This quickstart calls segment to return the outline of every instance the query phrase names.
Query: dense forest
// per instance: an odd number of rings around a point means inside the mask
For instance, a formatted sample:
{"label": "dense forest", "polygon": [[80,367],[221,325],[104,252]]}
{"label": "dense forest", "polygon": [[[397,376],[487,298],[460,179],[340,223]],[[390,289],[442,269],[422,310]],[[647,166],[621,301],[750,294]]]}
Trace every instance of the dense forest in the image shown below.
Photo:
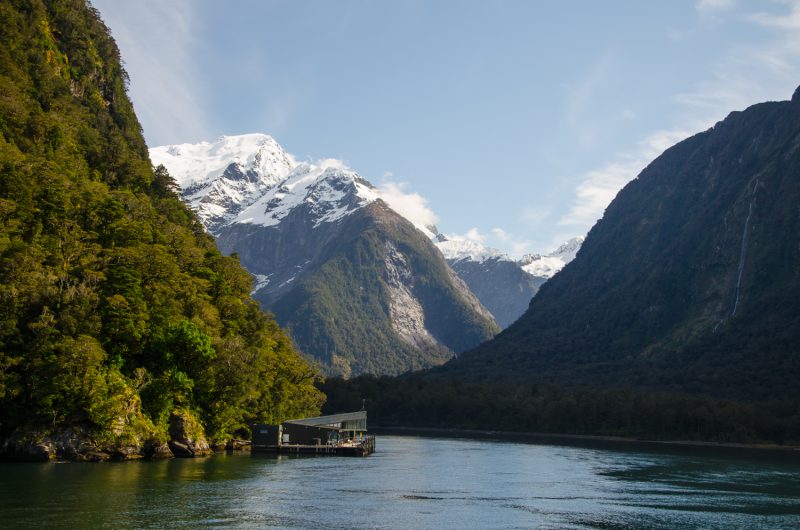
{"label": "dense forest", "polygon": [[425,374],[411,374],[399,377],[362,376],[348,381],[332,377],[320,385],[328,397],[323,412],[357,410],[364,404],[369,413],[370,425],[374,427],[414,427],[615,436],[654,440],[688,440],[733,443],[755,443],[800,444],[800,402],[796,399],[780,399],[752,402],[722,399],[676,391],[647,391],[633,388],[613,389],[592,387],[564,388],[549,384],[472,383],[448,378],[435,378]]}
{"label": "dense forest", "polygon": [[117,48],[97,12],[82,0],[13,0],[0,3],[0,218],[0,433],[5,440],[34,442],[67,430],[80,433],[97,447],[133,446],[167,442],[176,423],[191,427],[191,437],[223,442],[235,435],[246,435],[249,421],[273,422],[319,411],[323,395],[314,387],[315,373],[300,357],[285,334],[249,297],[252,279],[234,257],[223,257],[191,211],[181,201],[166,170],[151,167],[140,126],[126,93],[127,81]]}

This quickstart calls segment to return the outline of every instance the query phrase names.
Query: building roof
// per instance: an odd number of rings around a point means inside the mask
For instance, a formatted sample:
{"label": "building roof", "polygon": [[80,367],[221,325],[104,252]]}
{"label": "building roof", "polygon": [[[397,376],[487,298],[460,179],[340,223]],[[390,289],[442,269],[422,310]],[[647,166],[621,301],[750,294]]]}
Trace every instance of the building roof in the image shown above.
{"label": "building roof", "polygon": [[363,410],[361,411],[309,418],[302,419],[288,420],[285,423],[309,426],[318,426],[322,427],[326,426],[338,428],[343,422],[350,422],[363,421],[366,426],[367,412]]}

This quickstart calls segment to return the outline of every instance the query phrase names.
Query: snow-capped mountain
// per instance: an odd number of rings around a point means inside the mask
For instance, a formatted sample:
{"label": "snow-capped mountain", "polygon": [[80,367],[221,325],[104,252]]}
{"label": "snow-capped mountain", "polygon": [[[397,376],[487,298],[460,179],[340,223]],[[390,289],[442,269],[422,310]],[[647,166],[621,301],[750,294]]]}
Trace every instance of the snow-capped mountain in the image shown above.
{"label": "snow-capped mountain", "polygon": [[184,199],[198,214],[202,222],[211,233],[216,233],[221,226],[230,222],[244,209],[260,198],[268,191],[287,179],[297,164],[272,137],[264,134],[247,134],[238,136],[222,136],[211,142],[162,146],[150,149],[150,157],[155,165],[163,164],[180,187]]}
{"label": "snow-capped mountain", "polygon": [[332,223],[380,198],[378,191],[373,185],[337,160],[325,160],[316,165],[305,163],[296,166],[280,184],[269,189],[257,200],[240,212],[232,222],[236,223],[269,226],[278,225],[293,210],[302,205],[307,206],[315,228],[322,223]]}
{"label": "snow-capped mountain", "polygon": [[464,280],[472,291],[492,314],[501,328],[506,328],[527,310],[529,303],[538,291],[539,287],[574,258],[583,240],[582,237],[573,238],[562,245],[555,251],[544,256],[529,254],[517,261],[500,251],[473,240],[439,234],[435,239],[436,244],[453,270]]}
{"label": "snow-capped mountain", "polygon": [[550,278],[558,272],[567,264],[573,260],[577,254],[585,238],[586,237],[581,236],[570,239],[559,247],[554,251],[546,255],[532,254],[525,255],[519,262],[522,269],[536,277]]}
{"label": "snow-capped mountain", "polygon": [[215,141],[152,148],[152,162],[165,165],[180,187],[184,199],[199,212],[202,221],[224,253],[237,253],[241,262],[256,279],[253,296],[287,328],[300,349],[316,359],[326,373],[347,376],[361,373],[394,374],[438,364],[490,337],[499,330],[489,312],[448,265],[433,244],[435,229],[401,216],[373,185],[339,161],[298,162],[266,134],[221,137]]}
{"label": "snow-capped mountain", "polygon": [[438,233],[435,237],[435,243],[446,259],[454,262],[466,260],[481,263],[488,260],[500,260],[513,261],[507,255],[499,250],[486,246],[479,242],[464,238],[443,235]]}
{"label": "snow-capped mountain", "polygon": [[[267,306],[293,288],[295,280],[303,276],[307,268],[313,268],[329,241],[335,238],[344,219],[380,199],[415,226],[426,238],[431,238],[452,268],[491,313],[502,328],[507,327],[523,313],[540,286],[574,257],[582,238],[571,240],[549,255],[526,255],[520,263],[501,252],[468,239],[442,235],[433,227],[407,213],[389,197],[339,160],[325,159],[315,163],[298,161],[284,150],[271,136],[264,134],[247,134],[236,136],[223,136],[212,142],[164,146],[151,149],[152,162],[165,165],[181,189],[183,198],[195,209],[209,232],[217,236],[220,247],[227,252],[237,252],[242,262],[255,277],[254,296]],[[276,227],[269,238],[262,228]],[[286,239],[285,234],[292,234],[293,240]]]}

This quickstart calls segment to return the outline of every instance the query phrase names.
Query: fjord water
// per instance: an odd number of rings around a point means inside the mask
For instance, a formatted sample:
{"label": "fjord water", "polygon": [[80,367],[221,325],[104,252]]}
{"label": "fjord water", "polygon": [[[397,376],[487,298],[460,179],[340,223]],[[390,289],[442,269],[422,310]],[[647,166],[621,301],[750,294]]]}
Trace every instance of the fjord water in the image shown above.
{"label": "fjord water", "polygon": [[199,527],[290,528],[800,528],[800,464],[796,461],[598,449],[514,443],[501,441],[381,436],[378,440],[378,452],[368,458],[217,455],[206,459],[96,464],[0,464],[0,528],[195,528]]}

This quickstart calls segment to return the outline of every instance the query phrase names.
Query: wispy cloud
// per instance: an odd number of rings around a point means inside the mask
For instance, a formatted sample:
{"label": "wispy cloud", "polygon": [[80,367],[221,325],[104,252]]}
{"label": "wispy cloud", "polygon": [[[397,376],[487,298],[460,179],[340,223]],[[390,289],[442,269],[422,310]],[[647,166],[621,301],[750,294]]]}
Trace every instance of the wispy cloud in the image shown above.
{"label": "wispy cloud", "polygon": [[[418,193],[406,191],[408,187],[407,183],[384,180],[379,187],[381,198],[394,210],[417,225],[426,226],[436,225],[440,221],[428,204],[428,200]],[[386,173],[385,176],[392,173]]]}
{"label": "wispy cloud", "polygon": [[695,7],[697,10],[704,13],[729,9],[733,6],[733,0],[697,0]]}
{"label": "wispy cloud", "polygon": [[611,58],[610,54],[606,53],[598,59],[584,76],[577,83],[566,86],[565,112],[564,116],[565,122],[574,132],[576,140],[583,146],[589,146],[595,143],[599,128],[588,123],[586,115],[596,95],[598,88],[606,81],[609,74]]}
{"label": "wispy cloud", "polygon": [[575,198],[569,212],[560,219],[558,225],[574,227],[580,231],[586,232],[600,216],[622,187],[637,176],[646,165],[666,149],[689,135],[687,130],[677,129],[659,131],[646,138],[632,152],[620,154],[617,159],[603,167],[590,171],[584,175],[575,190]]}
{"label": "wispy cloud", "polygon": [[195,15],[193,3],[188,0],[139,0],[135,2],[118,2],[111,0],[93,0],[93,4],[100,12],[120,48],[126,67],[131,79],[130,90],[148,144],[157,145],[206,139],[211,136],[202,96],[202,78],[193,68],[192,54],[195,47],[198,21]]}
{"label": "wispy cloud", "polygon": [[502,228],[496,227],[489,230],[488,233],[481,232],[477,227],[472,227],[464,234],[446,233],[447,239],[453,241],[468,241],[486,249],[507,254],[508,256],[518,259],[523,255],[534,251],[531,240],[521,237]]}
{"label": "wispy cloud", "polygon": [[[604,166],[589,171],[581,176],[574,192],[575,196],[570,211],[559,220],[559,225],[587,231],[602,214],[607,206],[625,184],[637,176],[644,167],[668,147],[695,132],[706,129],[731,111],[741,109],[755,102],[773,99],[788,99],[800,77],[800,0],[782,3],[786,12],[780,15],[759,12],[745,15],[743,19],[771,31],[768,39],[754,44],[735,46],[712,67],[708,78],[700,80],[685,91],[674,95],[673,99],[676,104],[676,124],[673,128],[659,130],[649,135],[629,151],[620,153]],[[733,2],[722,0],[701,0],[695,5],[699,12],[727,10],[733,7]]]}
{"label": "wispy cloud", "polygon": [[495,227],[490,230],[490,239],[495,245],[509,250],[511,254],[517,258],[524,254],[533,252],[532,243],[530,240],[519,236],[501,228]]}

